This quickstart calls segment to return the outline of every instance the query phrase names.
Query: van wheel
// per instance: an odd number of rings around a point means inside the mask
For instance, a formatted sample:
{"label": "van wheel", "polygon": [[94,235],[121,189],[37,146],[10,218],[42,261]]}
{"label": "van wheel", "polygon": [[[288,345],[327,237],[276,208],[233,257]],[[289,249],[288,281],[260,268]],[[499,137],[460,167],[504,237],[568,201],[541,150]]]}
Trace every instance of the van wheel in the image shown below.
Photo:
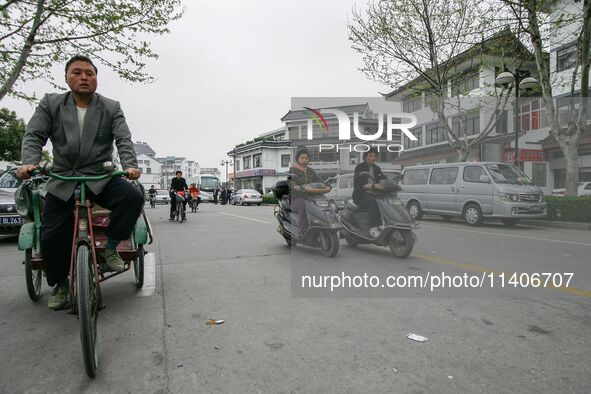
{"label": "van wheel", "polygon": [[518,218],[504,218],[500,220],[505,226],[510,227],[517,225],[520,221],[520,219]]}
{"label": "van wheel", "polygon": [[482,224],[483,220],[482,211],[478,204],[470,204],[465,207],[463,212],[463,216],[465,223],[471,226],[478,226]]}
{"label": "van wheel", "polygon": [[420,205],[417,201],[413,201],[408,204],[407,208],[411,217],[416,220],[420,220],[423,216],[423,212]]}
{"label": "van wheel", "polygon": [[449,215],[441,215],[441,217],[442,217],[444,221],[449,222],[453,220],[453,216]]}

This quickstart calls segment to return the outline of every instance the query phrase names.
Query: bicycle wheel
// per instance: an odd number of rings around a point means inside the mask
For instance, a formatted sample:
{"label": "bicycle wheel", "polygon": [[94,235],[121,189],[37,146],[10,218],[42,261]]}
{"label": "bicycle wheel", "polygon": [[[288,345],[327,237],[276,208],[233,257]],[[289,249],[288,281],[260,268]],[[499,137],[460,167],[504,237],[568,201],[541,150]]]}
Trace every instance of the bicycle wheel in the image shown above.
{"label": "bicycle wheel", "polygon": [[96,376],[98,360],[97,324],[99,305],[92,261],[90,257],[88,246],[83,243],[77,247],[76,262],[77,277],[76,282],[77,296],[78,316],[80,323],[80,333],[83,357],[87,375],[92,378]]}
{"label": "bicycle wheel", "polygon": [[34,270],[32,266],[32,258],[33,252],[32,248],[30,248],[25,250],[25,275],[27,291],[29,296],[32,301],[37,301],[40,297],[42,281],[42,270],[38,269]]}
{"label": "bicycle wheel", "polygon": [[133,262],[134,268],[136,288],[142,288],[144,279],[144,257],[145,255],[143,245],[139,245],[137,248],[137,252],[138,256]]}

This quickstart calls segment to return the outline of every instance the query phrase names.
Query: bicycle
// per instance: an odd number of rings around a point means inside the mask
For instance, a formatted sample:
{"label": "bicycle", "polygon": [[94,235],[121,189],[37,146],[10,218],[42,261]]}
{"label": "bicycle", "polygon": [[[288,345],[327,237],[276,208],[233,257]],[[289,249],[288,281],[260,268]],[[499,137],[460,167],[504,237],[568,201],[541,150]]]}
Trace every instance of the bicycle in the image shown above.
{"label": "bicycle", "polygon": [[[98,311],[103,308],[100,283],[129,270],[133,264],[136,287],[140,289],[143,285],[144,273],[144,245],[153,243],[149,223],[143,214],[138,218],[130,239],[121,242],[117,251],[126,263],[125,270],[121,272],[109,272],[102,256],[107,239],[103,229],[108,218],[108,211],[93,211],[93,204],[86,197],[86,182],[102,180],[115,176],[127,176],[127,171],[110,171],[106,174],[94,176],[78,176],[70,177],[52,173],[50,165],[39,166],[33,173],[32,189],[34,221],[26,223],[21,227],[18,243],[19,249],[25,251],[25,266],[27,290],[31,299],[36,302],[40,296],[41,278],[44,267],[40,245],[41,215],[39,193],[40,176],[45,175],[57,179],[78,183],[75,193],[73,251],[70,263],[70,303],[71,313],[78,316],[80,323],[80,335],[84,362],[87,375],[92,378],[96,375],[98,368],[98,352],[97,331]],[[112,164],[107,162],[103,165],[106,170],[112,170]]]}
{"label": "bicycle", "polygon": [[176,202],[174,218],[175,220],[180,222],[181,223],[186,220],[185,205],[185,192],[183,191],[174,191],[174,195],[176,199]]}
{"label": "bicycle", "polygon": [[156,206],[156,199],[154,195],[150,195],[149,198],[149,200],[151,208],[155,208]]}

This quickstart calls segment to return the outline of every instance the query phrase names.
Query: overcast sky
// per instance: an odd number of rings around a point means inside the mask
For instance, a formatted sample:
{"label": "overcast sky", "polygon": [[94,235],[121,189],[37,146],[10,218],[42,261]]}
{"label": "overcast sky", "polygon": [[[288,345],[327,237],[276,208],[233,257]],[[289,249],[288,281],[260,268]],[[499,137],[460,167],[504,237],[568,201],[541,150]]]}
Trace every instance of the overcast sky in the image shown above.
{"label": "overcast sky", "polygon": [[[120,101],[135,141],[147,141],[159,156],[175,155],[198,161],[201,167],[219,167],[220,162],[235,145],[281,126],[281,118],[290,109],[291,97],[374,96],[390,90],[367,79],[358,69],[362,58],[352,49],[347,37],[347,21],[354,6],[365,7],[365,0],[282,1],[272,0],[230,0],[219,1],[185,0],[186,12],[182,19],[170,26],[171,34],[152,39],[153,47],[161,58],[149,62],[149,69],[157,81],[146,85],[125,83],[99,64],[99,93]],[[33,112],[34,106],[7,98],[1,103],[28,121]],[[54,90],[42,81],[28,85],[39,97]],[[62,64],[55,71],[60,80],[63,72]]]}

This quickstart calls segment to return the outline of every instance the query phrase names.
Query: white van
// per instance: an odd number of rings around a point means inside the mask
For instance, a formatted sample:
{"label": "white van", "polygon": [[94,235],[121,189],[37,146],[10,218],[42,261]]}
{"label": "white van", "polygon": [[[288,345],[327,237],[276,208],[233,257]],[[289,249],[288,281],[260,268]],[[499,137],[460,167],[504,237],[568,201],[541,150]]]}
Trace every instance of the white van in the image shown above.
{"label": "white van", "polygon": [[476,226],[481,224],[484,219],[500,219],[505,225],[510,226],[517,224],[521,218],[533,218],[546,217],[548,204],[543,201],[543,192],[522,172],[512,164],[492,162],[466,162],[406,167],[402,173],[400,198],[407,207],[411,216],[417,220],[421,219],[424,213],[440,215],[446,220],[461,216],[468,225]]}

